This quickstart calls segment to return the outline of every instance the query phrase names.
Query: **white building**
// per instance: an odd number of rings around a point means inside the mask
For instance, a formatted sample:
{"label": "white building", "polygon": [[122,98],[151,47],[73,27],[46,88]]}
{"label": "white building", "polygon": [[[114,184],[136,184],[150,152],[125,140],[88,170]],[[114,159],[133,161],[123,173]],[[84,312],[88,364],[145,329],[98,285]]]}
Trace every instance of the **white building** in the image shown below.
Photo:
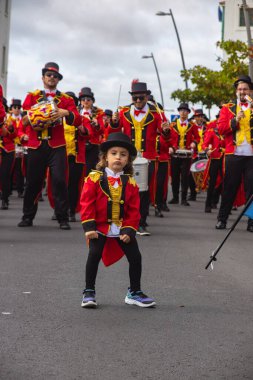
{"label": "white building", "polygon": [[[220,10],[222,10],[222,14],[220,14],[220,19],[222,22],[222,33],[221,40],[240,40],[246,43],[248,42],[247,38],[247,34],[245,25],[244,14],[242,6],[242,0],[226,0],[219,2],[220,6]],[[251,28],[251,34],[253,37],[253,0],[246,0],[248,8],[250,22]]]}
{"label": "white building", "polygon": [[4,94],[6,94],[7,83],[8,61],[9,41],[10,27],[11,0],[0,0],[0,83],[2,84],[3,88]]}

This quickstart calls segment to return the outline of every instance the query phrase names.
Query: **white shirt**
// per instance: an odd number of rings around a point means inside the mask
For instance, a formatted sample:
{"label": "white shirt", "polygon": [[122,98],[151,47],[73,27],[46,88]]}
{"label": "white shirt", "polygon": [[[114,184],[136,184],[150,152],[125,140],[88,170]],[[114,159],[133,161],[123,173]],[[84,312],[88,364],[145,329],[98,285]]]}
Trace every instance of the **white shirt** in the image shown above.
{"label": "white shirt", "polygon": [[[48,89],[44,89],[44,90],[46,94],[47,95],[47,93],[55,93],[56,94],[57,89],[52,90]],[[51,96],[47,96],[47,98],[47,100],[51,101],[52,100],[55,98]]]}
{"label": "white shirt", "polygon": [[146,117],[147,114],[149,110],[149,107],[147,103],[146,103],[144,107],[143,106],[142,111],[145,111],[145,113],[140,113],[138,116],[134,115],[134,111],[137,110],[138,112],[138,109],[133,105],[131,105],[130,111],[131,117],[132,115],[134,119],[139,122],[145,117]]}

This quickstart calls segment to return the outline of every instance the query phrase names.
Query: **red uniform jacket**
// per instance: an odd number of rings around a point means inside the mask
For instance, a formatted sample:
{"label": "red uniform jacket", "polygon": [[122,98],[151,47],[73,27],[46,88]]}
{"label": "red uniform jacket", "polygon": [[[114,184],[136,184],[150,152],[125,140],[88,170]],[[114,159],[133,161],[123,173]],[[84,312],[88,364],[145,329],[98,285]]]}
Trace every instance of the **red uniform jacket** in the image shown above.
{"label": "red uniform jacket", "polygon": [[211,143],[212,147],[212,152],[210,156],[208,156],[212,159],[219,159],[222,157],[225,150],[224,147],[224,140],[220,134],[219,134],[217,126],[217,120],[214,120],[208,124],[207,129],[204,136],[204,140],[202,146],[202,147],[204,151],[208,150],[208,147]]}
{"label": "red uniform jacket", "polygon": [[[220,116],[218,122],[218,129],[220,134],[224,137],[225,143],[225,154],[234,154],[234,153],[236,146],[235,142],[236,140],[236,132],[238,129],[239,125],[236,121],[236,102],[232,103],[230,103],[223,105],[220,112]],[[250,126],[251,128],[251,143],[253,147],[253,114],[251,110]]]}
{"label": "red uniform jacket", "polygon": [[97,145],[101,143],[103,134],[104,134],[104,124],[103,117],[104,113],[103,110],[97,107],[93,106],[92,109],[92,113],[93,117],[97,119],[98,125],[98,127],[93,126],[91,122],[92,118],[88,115],[90,114],[84,114],[82,117],[83,122],[83,126],[86,127],[89,132],[89,141],[91,144],[95,144]]}
{"label": "red uniform jacket", "polygon": [[[4,129],[5,127],[7,129],[7,133],[4,137],[0,132],[0,146],[5,152],[9,153],[15,151],[15,144],[14,140],[16,136],[17,138],[17,128],[16,123],[12,121],[13,126],[8,129],[8,124],[4,125]],[[9,114],[8,120],[10,121],[11,116]],[[2,131],[3,133],[3,130]]]}
{"label": "red uniform jacket", "polygon": [[[110,228],[112,213],[112,206],[107,177],[105,172],[93,171],[86,178],[84,183],[80,201],[81,209],[80,213],[82,225],[85,232],[92,231],[98,231],[106,236]],[[132,238],[134,237],[138,228],[140,219],[139,208],[140,204],[139,193],[139,189],[134,179],[128,175],[121,175],[122,193],[120,203],[120,219],[121,223],[120,232],[121,235],[126,234]],[[106,265],[109,265],[121,258],[123,254],[118,248],[117,252],[114,250],[104,250],[102,259]],[[115,239],[113,238],[108,238],[107,240],[109,244]]]}
{"label": "red uniform jacket", "polygon": [[[82,124],[82,120],[75,105],[74,101],[71,97],[64,93],[57,91],[54,100],[58,107],[64,109],[68,110],[70,114],[66,118],[67,124],[72,125],[78,126]],[[48,128],[48,143],[50,147],[54,148],[62,146],[65,146],[64,130],[62,121],[60,123],[53,127]],[[35,92],[29,93],[24,101],[23,106],[23,110],[26,111],[30,109],[34,105],[46,99],[43,91],[37,90]],[[40,146],[42,137],[41,136],[41,131],[36,131],[29,125],[27,129],[27,133],[29,136],[29,140],[27,146],[30,148],[36,149]]]}
{"label": "red uniform jacket", "polygon": [[[157,158],[158,154],[156,150],[156,139],[158,132],[163,133],[161,125],[162,121],[160,116],[154,105],[148,104],[149,108],[149,111],[144,124],[142,132],[141,143],[141,151],[143,155],[146,159],[153,160]],[[119,124],[112,127],[110,132],[115,132],[122,131],[129,136],[135,145],[135,130],[132,118],[130,111],[131,105],[123,107],[120,111],[119,116]]]}
{"label": "red uniform jacket", "polygon": [[[193,122],[188,122],[188,123],[184,139],[184,149],[190,150],[191,148],[190,146],[193,141],[197,146],[198,142],[199,144],[200,138],[196,124],[192,123]],[[179,149],[180,135],[180,134],[177,127],[177,122],[173,122],[170,124],[171,132],[171,147],[175,150]]]}

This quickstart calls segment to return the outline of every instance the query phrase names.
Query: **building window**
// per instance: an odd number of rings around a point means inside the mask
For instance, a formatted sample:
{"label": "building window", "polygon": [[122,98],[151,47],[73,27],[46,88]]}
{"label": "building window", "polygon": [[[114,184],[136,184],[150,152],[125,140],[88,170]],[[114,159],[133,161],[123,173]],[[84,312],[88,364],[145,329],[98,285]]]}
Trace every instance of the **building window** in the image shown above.
{"label": "building window", "polygon": [[7,47],[3,46],[2,55],[1,71],[1,73],[2,77],[3,76],[5,75],[6,59],[6,48]]}
{"label": "building window", "polygon": [[9,13],[9,0],[5,0],[5,16],[7,17]]}
{"label": "building window", "polygon": [[[240,27],[244,27],[246,26],[245,23],[244,12],[242,7],[240,8],[239,21],[239,25]],[[248,8],[248,12],[249,16],[250,26],[253,26],[253,8]]]}

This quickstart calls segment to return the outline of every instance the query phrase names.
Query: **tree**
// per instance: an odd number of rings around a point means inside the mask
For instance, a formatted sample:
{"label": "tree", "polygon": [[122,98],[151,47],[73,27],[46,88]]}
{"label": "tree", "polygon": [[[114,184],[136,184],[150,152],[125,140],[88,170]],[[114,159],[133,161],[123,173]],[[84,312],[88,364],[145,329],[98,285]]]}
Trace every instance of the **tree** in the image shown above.
{"label": "tree", "polygon": [[181,77],[185,80],[191,81],[193,88],[184,90],[178,89],[171,94],[171,98],[175,100],[177,99],[181,102],[201,103],[210,110],[213,105],[219,106],[223,102],[228,100],[234,97],[234,93],[233,82],[237,79],[238,75],[248,75],[248,66],[247,62],[249,55],[248,45],[243,42],[238,40],[236,41],[229,40],[222,42],[217,42],[217,46],[224,50],[226,54],[226,60],[219,57],[217,59],[220,63],[221,67],[221,71],[215,71],[200,65],[195,66],[191,69],[181,71]]}

